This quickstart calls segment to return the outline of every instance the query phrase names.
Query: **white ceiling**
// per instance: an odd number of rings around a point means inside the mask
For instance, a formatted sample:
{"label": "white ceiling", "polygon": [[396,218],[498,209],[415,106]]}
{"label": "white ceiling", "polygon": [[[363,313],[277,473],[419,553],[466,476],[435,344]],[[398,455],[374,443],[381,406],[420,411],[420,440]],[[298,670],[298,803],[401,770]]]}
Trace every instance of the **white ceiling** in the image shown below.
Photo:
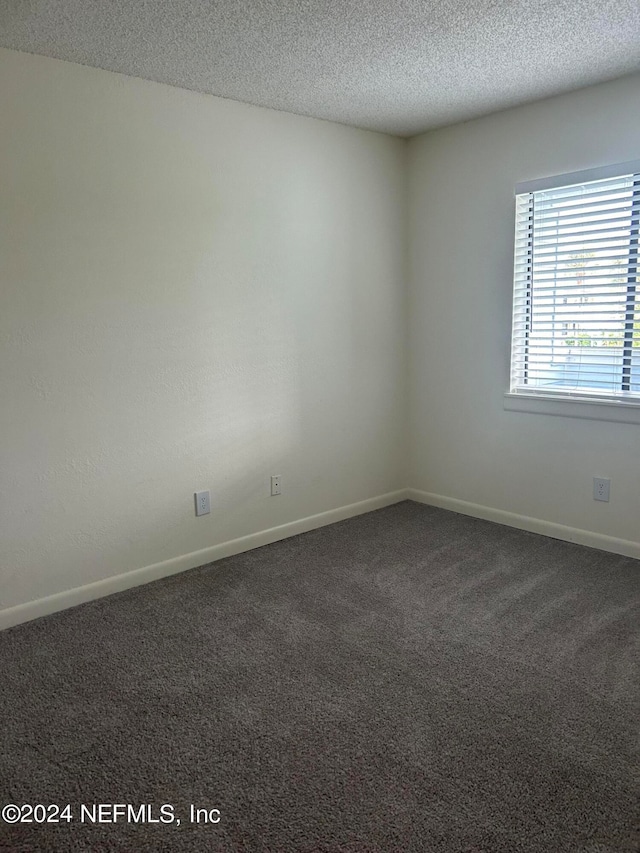
{"label": "white ceiling", "polygon": [[640,70],[640,0],[0,0],[0,46],[63,59],[247,102],[405,136]]}

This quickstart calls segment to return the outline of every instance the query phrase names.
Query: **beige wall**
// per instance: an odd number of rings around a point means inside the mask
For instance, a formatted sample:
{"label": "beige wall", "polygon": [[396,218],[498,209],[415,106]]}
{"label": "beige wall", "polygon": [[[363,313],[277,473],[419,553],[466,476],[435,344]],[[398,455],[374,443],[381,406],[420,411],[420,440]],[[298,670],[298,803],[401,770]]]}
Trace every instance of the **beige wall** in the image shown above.
{"label": "beige wall", "polygon": [[[0,54],[0,438],[0,610],[400,488],[405,422],[404,375],[404,142],[390,137],[249,106],[58,61],[2,50]],[[195,519],[192,492],[204,487],[212,490],[212,515]],[[269,475],[283,475],[283,496],[269,498]]]}
{"label": "beige wall", "polygon": [[[636,159],[640,156],[640,76],[637,75],[423,135],[409,142],[410,272],[409,276],[410,358],[410,473],[408,486],[442,497],[493,508],[638,543],[640,539],[640,425],[505,411],[503,395],[508,388],[513,268],[514,186],[518,181]],[[592,477],[611,477],[611,503],[595,503],[592,497]]]}
{"label": "beige wall", "polygon": [[[223,543],[410,486],[436,500],[466,502],[476,512],[508,512],[638,543],[640,539],[640,431],[630,424],[505,411],[503,396],[508,384],[515,182],[637,158],[640,139],[640,77],[631,77],[430,133],[409,141],[258,108],[62,62],[0,49],[0,609],[0,625],[117,588],[108,579],[137,569],[141,580],[196,563]],[[593,475],[612,477],[611,503],[594,503],[590,490]],[[212,515],[195,519],[192,493],[201,488],[212,489]],[[283,475],[284,495],[269,498],[269,476]],[[39,611],[18,606],[59,594],[61,600]],[[89,584],[93,592],[69,598],[66,591]]]}

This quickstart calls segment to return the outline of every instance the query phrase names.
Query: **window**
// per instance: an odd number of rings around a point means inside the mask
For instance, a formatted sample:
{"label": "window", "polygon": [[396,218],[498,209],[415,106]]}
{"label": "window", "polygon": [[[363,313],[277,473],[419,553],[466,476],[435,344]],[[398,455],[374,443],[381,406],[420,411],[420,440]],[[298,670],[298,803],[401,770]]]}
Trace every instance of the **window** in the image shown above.
{"label": "window", "polygon": [[520,184],[516,189],[516,217],[514,275],[514,301],[511,364],[511,394],[597,401],[640,403],[640,283],[638,279],[640,214],[640,162]]}

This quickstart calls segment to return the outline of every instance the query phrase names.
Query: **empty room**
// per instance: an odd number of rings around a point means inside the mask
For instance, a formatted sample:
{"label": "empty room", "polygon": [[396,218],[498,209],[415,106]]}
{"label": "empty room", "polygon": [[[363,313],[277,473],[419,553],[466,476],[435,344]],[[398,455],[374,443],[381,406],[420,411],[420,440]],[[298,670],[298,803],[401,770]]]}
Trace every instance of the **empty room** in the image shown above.
{"label": "empty room", "polygon": [[325,2],[293,0],[6,0],[0,6],[0,852],[9,853],[638,853],[640,849],[640,6],[636,0]]}

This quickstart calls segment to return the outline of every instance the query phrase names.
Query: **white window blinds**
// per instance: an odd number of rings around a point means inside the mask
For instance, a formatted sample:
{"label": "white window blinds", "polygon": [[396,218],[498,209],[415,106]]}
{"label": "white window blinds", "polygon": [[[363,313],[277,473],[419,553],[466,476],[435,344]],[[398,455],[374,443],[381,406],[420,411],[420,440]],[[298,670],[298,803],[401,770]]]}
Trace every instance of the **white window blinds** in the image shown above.
{"label": "white window blinds", "polygon": [[535,182],[516,187],[516,217],[511,382],[511,393],[588,397],[640,401],[640,284],[638,277],[640,214],[640,162]]}

